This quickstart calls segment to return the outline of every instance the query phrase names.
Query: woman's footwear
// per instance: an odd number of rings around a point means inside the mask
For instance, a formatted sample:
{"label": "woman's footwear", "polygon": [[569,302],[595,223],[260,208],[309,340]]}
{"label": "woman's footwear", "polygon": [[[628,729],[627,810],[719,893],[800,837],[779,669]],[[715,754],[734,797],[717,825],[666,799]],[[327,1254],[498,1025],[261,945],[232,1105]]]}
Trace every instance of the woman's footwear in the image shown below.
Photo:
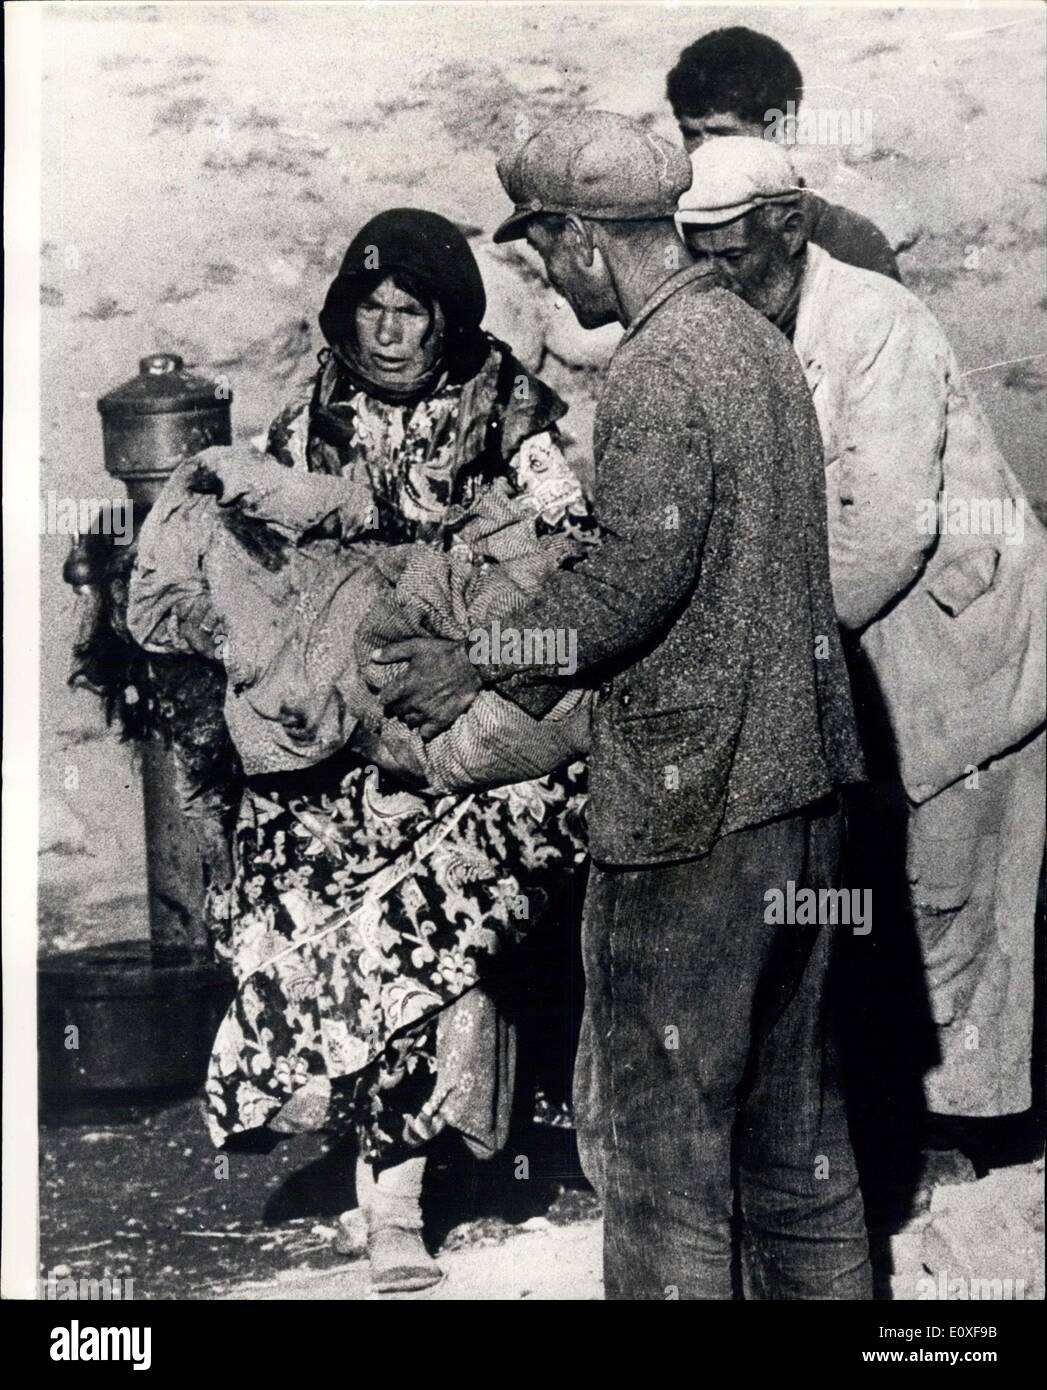
{"label": "woman's footwear", "polygon": [[444,1278],[440,1267],[427,1252],[422,1239],[421,1191],[426,1159],[422,1156],[381,1170],[375,1175],[371,1165],[362,1159],[358,1159],[356,1175],[358,1202],[367,1224],[367,1252],[370,1260],[372,1289],[379,1293],[417,1292],[433,1286]]}
{"label": "woman's footwear", "polygon": [[439,1265],[428,1255],[419,1232],[384,1226],[368,1239],[368,1252],[371,1269],[371,1288],[378,1293],[394,1293],[420,1291],[434,1286],[442,1281],[444,1274]]}
{"label": "woman's footwear", "polygon": [[361,1258],[367,1251],[367,1232],[363,1214],[357,1207],[340,1214],[337,1219],[335,1236],[332,1245],[336,1253],[350,1259]]}

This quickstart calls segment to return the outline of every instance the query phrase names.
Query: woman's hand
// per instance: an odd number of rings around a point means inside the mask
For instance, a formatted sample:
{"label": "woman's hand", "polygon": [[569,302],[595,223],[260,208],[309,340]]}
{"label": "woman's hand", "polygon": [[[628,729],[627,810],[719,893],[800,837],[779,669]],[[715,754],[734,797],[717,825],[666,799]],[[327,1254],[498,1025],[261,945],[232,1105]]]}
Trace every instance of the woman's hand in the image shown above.
{"label": "woman's hand", "polygon": [[479,675],[461,641],[427,637],[419,637],[396,642],[371,652],[371,660],[380,666],[408,662],[408,670],[377,691],[387,715],[398,718],[410,728],[416,728],[426,742],[446,729],[459,717],[469,709],[482,687]]}

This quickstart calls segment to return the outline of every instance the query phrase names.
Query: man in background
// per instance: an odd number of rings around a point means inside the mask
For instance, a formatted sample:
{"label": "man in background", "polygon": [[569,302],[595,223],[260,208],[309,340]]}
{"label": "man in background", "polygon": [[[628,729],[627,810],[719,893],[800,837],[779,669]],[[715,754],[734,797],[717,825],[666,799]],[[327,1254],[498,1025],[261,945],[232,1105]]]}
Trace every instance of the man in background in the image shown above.
{"label": "man in background", "polygon": [[[798,111],[803,95],[803,79],[797,64],[785,48],[770,37],[740,26],[711,31],[682,51],[667,79],[667,93],[688,154],[710,139],[741,136],[771,139],[785,113]],[[808,222],[808,238],[838,260],[900,280],[896,259],[885,236],[869,219],[806,190],[803,196]]]}
{"label": "man in background", "polygon": [[[894,856],[869,879],[885,898],[892,879],[902,881],[922,959],[933,1031],[931,1052],[922,1058],[915,1026],[905,1042],[910,1059],[921,1059],[928,1121],[924,1136],[940,1181],[974,1176],[962,1154],[979,1161],[978,1129],[970,1120],[1021,1113],[1029,1108],[1034,998],[1034,917],[1045,830],[1044,682],[1047,605],[1047,535],[1003,457],[938,322],[914,294],[885,278],[843,263],[809,240],[809,207],[782,148],[764,140],[740,138],[705,144],[692,154],[693,183],[680,202],[677,225],[697,263],[717,268],[732,290],[790,337],[812,392],[825,447],[830,564],[838,617],[851,638],[852,667],[874,796],[853,846],[868,864],[873,850]],[[884,972],[882,996],[871,1007],[900,1019],[904,979]],[[885,921],[868,942],[875,952],[888,949]],[[885,1035],[873,1016],[866,1031],[872,1047]],[[871,980],[872,956],[860,974]]]}

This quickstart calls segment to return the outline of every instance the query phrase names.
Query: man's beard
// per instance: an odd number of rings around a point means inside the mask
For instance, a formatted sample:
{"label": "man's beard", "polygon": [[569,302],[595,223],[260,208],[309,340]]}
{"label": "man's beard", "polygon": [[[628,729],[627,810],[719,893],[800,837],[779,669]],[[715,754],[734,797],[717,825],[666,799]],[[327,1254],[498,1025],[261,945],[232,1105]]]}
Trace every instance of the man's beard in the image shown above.
{"label": "man's beard", "polygon": [[796,274],[795,269],[790,263],[778,265],[750,294],[743,296],[750,305],[777,326],[783,328],[795,319],[795,308],[802,280],[802,274]]}

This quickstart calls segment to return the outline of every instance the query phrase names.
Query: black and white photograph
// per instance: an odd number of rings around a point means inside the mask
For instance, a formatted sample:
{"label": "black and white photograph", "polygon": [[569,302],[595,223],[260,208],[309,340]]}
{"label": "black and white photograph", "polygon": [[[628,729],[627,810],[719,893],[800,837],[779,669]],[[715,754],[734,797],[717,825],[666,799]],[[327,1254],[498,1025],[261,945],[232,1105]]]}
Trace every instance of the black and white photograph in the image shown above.
{"label": "black and white photograph", "polygon": [[[1047,789],[1047,6],[1039,4],[201,2],[7,4],[4,857],[4,1299],[46,1304],[35,1353],[45,1362],[189,1368],[196,1317],[160,1346],[160,1303],[246,1303],[243,1337],[313,1348],[266,1305],[347,1302],[828,1302],[866,1305],[840,1364],[999,1362],[1044,1298],[1044,862]],[[762,1315],[734,1308],[732,1338],[759,1340]],[[218,1344],[213,1369],[244,1365]]]}

